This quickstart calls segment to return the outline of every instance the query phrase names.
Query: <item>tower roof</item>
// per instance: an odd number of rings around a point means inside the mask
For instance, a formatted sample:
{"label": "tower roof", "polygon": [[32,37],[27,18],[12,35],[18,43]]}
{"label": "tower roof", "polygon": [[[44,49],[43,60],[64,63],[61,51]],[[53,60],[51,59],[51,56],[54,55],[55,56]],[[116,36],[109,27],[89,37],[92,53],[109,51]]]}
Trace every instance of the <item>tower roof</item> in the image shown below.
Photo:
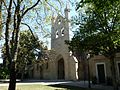
{"label": "tower roof", "polygon": [[66,6],[65,11],[70,11],[70,7],[69,2],[66,2]]}

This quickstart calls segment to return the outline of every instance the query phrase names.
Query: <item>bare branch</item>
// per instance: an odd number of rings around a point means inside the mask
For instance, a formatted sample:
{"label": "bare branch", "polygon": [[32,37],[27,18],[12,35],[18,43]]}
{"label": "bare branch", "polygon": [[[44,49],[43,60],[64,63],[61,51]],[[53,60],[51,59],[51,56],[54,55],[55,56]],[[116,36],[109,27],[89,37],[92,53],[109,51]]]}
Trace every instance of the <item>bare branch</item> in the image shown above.
{"label": "bare branch", "polygon": [[22,17],[29,11],[33,8],[38,5],[38,3],[42,0],[37,0],[37,2],[32,6],[27,9],[26,10],[22,15]]}
{"label": "bare branch", "polygon": [[8,11],[7,4],[6,6],[5,0],[2,0],[3,3],[7,11]]}
{"label": "bare branch", "polygon": [[17,6],[14,0],[13,1],[13,2],[16,8],[16,6]]}
{"label": "bare branch", "polygon": [[23,1],[24,0],[21,0],[20,3]]}
{"label": "bare branch", "polygon": [[24,5],[21,11],[23,15],[25,9],[25,5]]}
{"label": "bare branch", "polygon": [[24,23],[22,23],[20,24],[26,25],[29,29],[34,39],[36,40],[36,38],[31,28],[28,24]]}
{"label": "bare branch", "polygon": [[36,20],[37,24],[41,27],[41,29],[46,35],[44,36],[48,35],[52,34],[51,33],[47,31],[45,31],[42,25],[40,25],[42,24],[38,22],[36,18]]}
{"label": "bare branch", "polygon": [[[55,7],[47,1],[46,3],[52,8],[56,11],[58,11],[57,13],[59,13],[59,12]],[[59,10],[62,12],[62,9],[61,11],[62,7],[62,6],[60,2],[59,1],[61,9]],[[63,13],[61,13],[61,14],[62,14]]]}

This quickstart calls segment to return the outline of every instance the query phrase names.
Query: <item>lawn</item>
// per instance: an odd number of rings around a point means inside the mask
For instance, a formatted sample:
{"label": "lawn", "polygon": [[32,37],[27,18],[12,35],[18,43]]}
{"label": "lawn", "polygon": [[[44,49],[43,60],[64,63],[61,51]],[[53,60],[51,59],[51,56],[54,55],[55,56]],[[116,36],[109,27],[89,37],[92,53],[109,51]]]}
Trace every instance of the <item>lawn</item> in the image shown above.
{"label": "lawn", "polygon": [[[48,85],[50,86],[44,85],[17,85],[17,86],[16,90],[97,90],[95,89],[88,89],[76,87],[70,86],[56,85]],[[7,90],[8,87],[2,86],[1,85],[0,90]]]}

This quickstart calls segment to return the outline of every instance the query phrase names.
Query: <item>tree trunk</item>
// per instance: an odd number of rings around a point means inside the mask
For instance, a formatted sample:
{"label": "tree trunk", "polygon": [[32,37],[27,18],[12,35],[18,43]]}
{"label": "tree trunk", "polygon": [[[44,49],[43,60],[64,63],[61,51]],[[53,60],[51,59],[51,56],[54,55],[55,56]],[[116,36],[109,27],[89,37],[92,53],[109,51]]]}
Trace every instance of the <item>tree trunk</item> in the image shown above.
{"label": "tree trunk", "polygon": [[[83,52],[79,52],[79,51],[75,52],[75,54],[74,54],[78,61],[78,80],[82,80],[83,79],[85,80],[85,78],[86,76],[84,75],[86,73],[86,69],[85,69],[85,57]],[[84,69],[85,69],[85,70]],[[84,70],[84,71],[83,71]]]}
{"label": "tree trunk", "polygon": [[81,78],[80,74],[81,76],[80,72],[81,74],[80,70],[81,72],[80,68],[80,64],[81,64],[79,60],[78,63],[78,80],[82,79]]}
{"label": "tree trunk", "polygon": [[15,62],[11,62],[13,63],[9,66],[11,66],[10,69],[10,81],[8,90],[16,90],[16,77],[15,66]]}
{"label": "tree trunk", "polygon": [[8,11],[7,9],[8,15],[6,20],[6,24],[5,37],[5,42],[6,50],[6,54],[9,64],[10,68],[9,66],[10,74],[10,79],[9,86],[8,90],[15,90],[16,80],[16,75],[15,68],[15,64],[12,60],[14,59],[11,57],[10,51],[9,42],[9,31],[11,19],[11,9],[13,0],[10,0],[9,5]]}
{"label": "tree trunk", "polygon": [[22,70],[21,77],[21,81],[23,81],[25,72],[25,66]]}
{"label": "tree trunk", "polygon": [[2,1],[0,1],[0,37],[1,39],[2,29]]}
{"label": "tree trunk", "polygon": [[21,75],[21,81],[23,81],[24,75],[24,71]]}
{"label": "tree trunk", "polygon": [[87,69],[88,73],[88,88],[91,88],[90,77],[90,70],[89,63],[89,59],[87,60],[88,64],[88,71]]}
{"label": "tree trunk", "polygon": [[114,66],[116,66],[114,61],[114,57],[111,57],[110,59],[111,65],[111,69],[112,79],[114,90],[119,90],[118,87],[117,75],[116,77],[117,74],[116,71],[116,67]]}

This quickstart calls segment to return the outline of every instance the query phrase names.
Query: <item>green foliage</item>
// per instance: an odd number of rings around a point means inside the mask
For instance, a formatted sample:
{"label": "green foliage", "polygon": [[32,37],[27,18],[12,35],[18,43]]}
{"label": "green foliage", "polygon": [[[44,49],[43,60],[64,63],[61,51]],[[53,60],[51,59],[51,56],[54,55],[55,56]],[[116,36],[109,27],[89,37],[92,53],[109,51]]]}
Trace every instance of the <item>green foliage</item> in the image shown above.
{"label": "green foliage", "polygon": [[[28,66],[33,64],[36,60],[40,60],[44,57],[44,53],[46,53],[43,51],[47,49],[47,47],[43,45],[42,41],[39,41],[38,37],[33,36],[30,31],[21,31],[20,34],[18,48],[17,58],[15,62],[16,62],[16,68],[17,74],[23,73],[27,73],[25,72],[25,68],[26,70]],[[9,65],[8,61],[6,57],[5,48],[5,46],[3,46],[2,51],[2,55],[3,59],[6,63],[5,64],[6,68],[10,66]],[[2,69],[1,74],[4,79],[6,75],[6,69]],[[9,46],[11,46],[10,44]],[[8,73],[7,74],[8,76]]]}
{"label": "green foliage", "polygon": [[16,62],[17,70],[20,74],[21,73],[25,71],[25,67],[26,68],[29,66],[27,65],[32,65],[35,61],[36,60],[39,58],[40,59],[42,57],[43,53],[46,48],[43,44],[42,41],[41,43],[37,37],[33,37],[33,35],[28,31],[23,31],[19,33],[21,34],[20,35],[18,49],[18,53]]}
{"label": "green foliage", "polygon": [[0,79],[7,79],[9,76],[9,72],[8,68],[1,68],[0,71]]}
{"label": "green foliage", "polygon": [[[77,4],[76,10],[80,11],[80,9],[84,9],[83,14],[78,14],[82,16],[82,17],[79,16],[77,20],[77,18],[75,18],[75,24],[79,26],[79,27],[71,41],[67,41],[68,46],[69,44],[69,49],[73,51],[73,52],[77,52],[81,51],[82,52],[86,52],[92,54],[101,54],[103,55],[110,60],[111,69],[112,81],[114,88],[114,90],[118,90],[118,83],[116,75],[116,66],[114,59],[116,55],[116,53],[119,53],[120,51],[120,0],[84,0],[80,0],[82,1]],[[110,81],[109,78],[107,83],[111,83],[111,79]]]}
{"label": "green foliage", "polygon": [[[31,84],[33,85],[30,84],[28,85],[16,85],[16,90],[98,90],[100,89],[96,89],[90,88],[91,89],[86,88],[82,88],[77,86],[73,86],[60,84],[56,84],[52,85],[54,84],[50,85],[46,85],[36,84]],[[1,86],[1,88],[0,86],[1,90],[7,90],[7,86]],[[78,83],[76,82],[71,82],[74,83]]]}
{"label": "green foliage", "polygon": [[103,0],[83,0],[77,4],[77,8],[75,8],[79,11],[81,8],[85,8],[84,11],[84,17],[80,17],[83,19],[75,18],[75,24],[79,26],[78,30],[76,31],[74,36],[71,41],[67,42],[69,45],[69,49],[75,52],[79,50],[80,51],[85,51],[89,52],[89,51],[95,54],[97,54],[99,53],[109,58],[112,56],[114,57],[116,53],[120,51],[120,0],[115,0],[114,2],[111,0],[107,1]]}

